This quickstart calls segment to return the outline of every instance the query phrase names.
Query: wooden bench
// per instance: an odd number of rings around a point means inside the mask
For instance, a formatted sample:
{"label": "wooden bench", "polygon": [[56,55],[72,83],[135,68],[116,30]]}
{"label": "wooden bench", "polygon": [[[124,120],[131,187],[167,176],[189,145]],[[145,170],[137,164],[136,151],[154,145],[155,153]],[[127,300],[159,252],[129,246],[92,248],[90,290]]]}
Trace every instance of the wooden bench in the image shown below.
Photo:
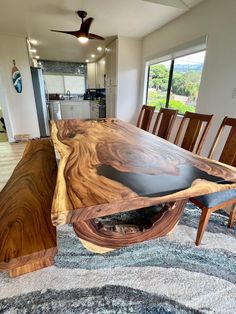
{"label": "wooden bench", "polygon": [[0,271],[7,271],[12,278],[53,264],[57,249],[56,229],[51,222],[51,207],[57,175],[57,165],[53,146],[50,140],[40,140],[30,141],[27,145],[23,155],[6,185],[0,193]]}

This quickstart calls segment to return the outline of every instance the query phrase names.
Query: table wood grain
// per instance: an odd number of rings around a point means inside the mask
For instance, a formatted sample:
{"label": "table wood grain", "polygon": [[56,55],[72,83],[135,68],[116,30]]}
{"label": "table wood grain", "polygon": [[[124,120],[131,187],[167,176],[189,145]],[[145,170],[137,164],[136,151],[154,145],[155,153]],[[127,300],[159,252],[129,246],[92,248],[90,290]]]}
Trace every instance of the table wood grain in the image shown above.
{"label": "table wood grain", "polygon": [[[61,157],[52,208],[52,220],[54,225],[79,222],[103,216],[158,204],[179,201],[196,196],[232,188],[236,188],[236,168],[194,154],[156,136],[137,128],[132,125],[116,119],[103,119],[99,120],[66,120],[52,121],[52,140]],[[227,179],[228,184],[219,184]]]}

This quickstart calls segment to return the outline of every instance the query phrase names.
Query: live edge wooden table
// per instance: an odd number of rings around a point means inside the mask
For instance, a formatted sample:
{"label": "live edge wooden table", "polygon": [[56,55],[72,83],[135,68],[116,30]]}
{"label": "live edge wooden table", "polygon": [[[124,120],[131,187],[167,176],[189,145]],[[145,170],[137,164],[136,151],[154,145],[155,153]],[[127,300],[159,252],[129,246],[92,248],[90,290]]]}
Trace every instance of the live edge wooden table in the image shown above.
{"label": "live edge wooden table", "polygon": [[[97,252],[104,252],[168,234],[176,225],[181,217],[186,200],[191,197],[210,193],[231,188],[236,180],[236,168],[195,155],[151,134],[119,120],[108,119],[106,120],[61,120],[52,122],[52,140],[61,157],[52,208],[52,221],[54,225],[72,223],[76,234],[87,249]],[[149,207],[144,214],[148,215],[148,209],[152,214],[149,222],[138,228],[105,228],[101,222],[95,218],[134,210]],[[158,208],[149,206],[161,204]]]}
{"label": "live edge wooden table", "polygon": [[[101,120],[66,120],[52,121],[52,140],[42,140],[29,142],[22,158],[5,187],[0,193],[0,271],[8,271],[12,277],[52,265],[57,251],[56,225],[73,224],[74,230],[82,243],[89,250],[101,253],[147,240],[166,235],[172,231],[178,222],[183,212],[187,198],[229,189],[236,188],[236,168],[193,154],[136,127],[116,119],[105,119]],[[132,227],[123,221],[107,227],[102,217],[122,215],[126,213],[139,213],[144,221]],[[58,169],[55,157],[54,146],[61,156]]]}

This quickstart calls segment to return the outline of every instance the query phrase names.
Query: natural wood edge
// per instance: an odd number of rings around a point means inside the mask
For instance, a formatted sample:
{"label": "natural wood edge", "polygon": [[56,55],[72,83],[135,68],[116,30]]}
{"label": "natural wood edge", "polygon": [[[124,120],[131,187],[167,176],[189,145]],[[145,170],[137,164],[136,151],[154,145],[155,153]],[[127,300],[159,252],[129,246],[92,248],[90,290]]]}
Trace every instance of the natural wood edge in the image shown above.
{"label": "natural wood edge", "polygon": [[174,233],[175,229],[176,229],[179,222],[179,220],[178,220],[174,227],[165,235],[167,236],[172,235],[170,234]]}
{"label": "natural wood edge", "polygon": [[117,249],[129,246],[138,243],[156,238],[165,236],[171,232],[179,221],[186,203],[186,200],[182,200],[167,205],[169,206],[164,206],[163,210],[158,213],[157,214],[156,218],[153,218],[153,223],[150,227],[138,230],[134,232],[124,232],[118,229],[104,230],[97,225],[94,220],[90,220],[81,222],[74,223],[73,226],[75,232],[79,239],[85,241],[85,245],[88,245],[88,249],[92,251],[96,250],[97,253],[101,253],[101,247],[105,248],[105,252],[107,252],[107,249]]}
{"label": "natural wood edge", "polygon": [[48,257],[50,258],[47,258],[31,262],[22,266],[14,268],[10,270],[9,271],[9,276],[12,278],[17,277],[24,274],[38,270],[46,267],[51,266],[54,264],[54,258],[52,257]]}
{"label": "natural wood edge", "polygon": [[158,197],[135,197],[131,199],[117,201],[112,203],[108,203],[75,209],[73,210],[63,211],[56,213],[52,213],[52,222],[54,226],[70,223],[75,223],[77,222],[114,214],[117,213],[134,210],[140,208],[156,205],[163,203],[168,203],[177,201],[188,198],[192,198],[200,195],[204,195],[216,192],[232,189],[236,189],[236,183],[230,184],[220,184],[201,179],[195,179],[192,184],[191,187],[179,192],[174,193],[169,195]]}
{"label": "natural wood edge", "polygon": [[80,238],[79,239],[80,241],[85,248],[90,251],[94,253],[104,254],[110,252],[115,250],[113,249],[104,247],[96,245],[88,241],[84,240]]}
{"label": "natural wood edge", "polygon": [[61,157],[60,162],[58,169],[57,177],[55,189],[55,194],[60,195],[60,205],[56,202],[55,198],[53,198],[52,205],[52,211],[51,215],[53,216],[53,209],[58,208],[58,204],[61,208],[68,208],[72,207],[71,201],[70,203],[68,199],[62,196],[67,194],[67,190],[66,183],[64,176],[64,170],[68,157],[69,156],[71,152],[69,147],[61,143],[58,138],[58,129],[57,129],[55,121],[51,121],[51,135],[53,139],[53,143],[56,150],[57,150]]}
{"label": "natural wood edge", "polygon": [[27,143],[23,156],[17,165],[7,183],[0,193],[0,220],[1,224],[0,231],[0,271],[8,271],[11,276],[31,271],[36,270],[50,264],[57,252],[57,244],[56,229],[51,222],[51,208],[57,173],[57,165],[53,145],[50,139],[31,141]]}
{"label": "natural wood edge", "polygon": [[42,261],[54,258],[58,252],[58,251],[57,247],[53,247],[51,248],[23,256],[22,256],[12,259],[8,262],[0,262],[0,272],[9,271],[9,272],[14,269],[24,267],[24,265],[28,265],[29,264],[34,263],[39,260],[43,260]]}

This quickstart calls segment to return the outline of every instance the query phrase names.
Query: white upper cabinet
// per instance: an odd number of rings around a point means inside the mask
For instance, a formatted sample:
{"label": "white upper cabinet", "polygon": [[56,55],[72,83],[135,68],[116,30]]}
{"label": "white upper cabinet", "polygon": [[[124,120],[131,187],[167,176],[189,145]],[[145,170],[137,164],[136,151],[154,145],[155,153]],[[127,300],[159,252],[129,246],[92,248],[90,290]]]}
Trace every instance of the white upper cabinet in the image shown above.
{"label": "white upper cabinet", "polygon": [[106,72],[106,86],[116,86],[117,84],[117,48],[118,50],[117,40],[115,40],[107,46],[106,51],[105,57],[106,59],[105,74]]}
{"label": "white upper cabinet", "polygon": [[104,88],[105,86],[105,76],[104,78],[105,72],[105,58],[100,59],[97,63],[96,72],[96,87],[99,88]]}
{"label": "white upper cabinet", "polygon": [[96,63],[88,63],[87,66],[87,83],[89,84],[87,84],[89,89],[97,88],[96,87]]}
{"label": "white upper cabinet", "polygon": [[118,56],[117,49],[118,45],[117,40],[115,40],[106,47],[105,62],[106,62],[105,66],[106,80],[106,116],[109,117],[116,117],[117,113],[117,54]]}

